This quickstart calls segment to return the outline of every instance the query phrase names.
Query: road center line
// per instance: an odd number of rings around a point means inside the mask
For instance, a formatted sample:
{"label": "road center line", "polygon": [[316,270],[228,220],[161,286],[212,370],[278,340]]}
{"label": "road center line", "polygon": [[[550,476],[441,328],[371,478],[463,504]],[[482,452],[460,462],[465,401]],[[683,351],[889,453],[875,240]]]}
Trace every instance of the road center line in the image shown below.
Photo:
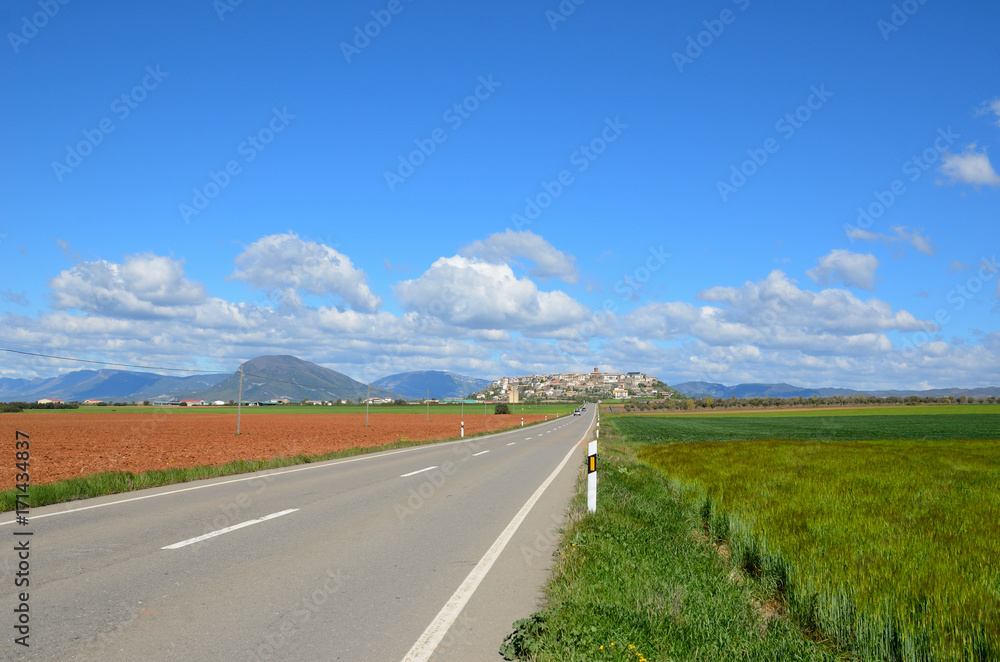
{"label": "road center line", "polygon": [[427,662],[495,562],[535,504],[565,466],[577,453],[582,440],[577,442],[561,462],[532,495],[444,606],[404,658],[402,662]]}
{"label": "road center line", "polygon": [[475,457],[490,452],[489,450],[485,450],[478,453],[473,454],[472,457]]}
{"label": "road center line", "polygon": [[214,537],[239,529],[295,512],[300,510],[296,508],[274,513],[261,518],[244,522],[177,543],[163,547],[162,550],[173,549],[177,549]]}
{"label": "road center line", "polygon": [[516,444],[516,442],[510,442],[512,443],[508,443],[507,446],[511,446]]}
{"label": "road center line", "polygon": [[433,466],[401,475],[400,477],[408,477],[438,468],[437,466]]}

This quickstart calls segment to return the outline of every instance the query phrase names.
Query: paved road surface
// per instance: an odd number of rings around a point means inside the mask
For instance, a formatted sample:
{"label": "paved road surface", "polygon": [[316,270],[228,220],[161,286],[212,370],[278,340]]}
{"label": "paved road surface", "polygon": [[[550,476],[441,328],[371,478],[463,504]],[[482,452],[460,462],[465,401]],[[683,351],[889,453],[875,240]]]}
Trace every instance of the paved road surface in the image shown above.
{"label": "paved road surface", "polygon": [[0,537],[6,537],[0,573],[4,596],[0,658],[53,660],[306,660],[470,662],[501,659],[497,651],[512,622],[534,611],[551,562],[566,507],[582,465],[596,406],[583,415],[479,438],[70,503],[31,511],[31,649],[14,645],[14,528],[10,514],[0,516]]}

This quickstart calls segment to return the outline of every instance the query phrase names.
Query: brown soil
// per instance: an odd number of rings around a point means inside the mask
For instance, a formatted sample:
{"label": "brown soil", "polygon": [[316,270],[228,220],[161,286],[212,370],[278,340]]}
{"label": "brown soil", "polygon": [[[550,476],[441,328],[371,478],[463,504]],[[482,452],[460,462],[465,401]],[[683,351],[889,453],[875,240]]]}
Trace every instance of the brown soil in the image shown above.
{"label": "brown soil", "polygon": [[[403,441],[423,441],[459,437],[461,415],[432,414],[429,421],[416,414],[372,414],[366,429],[364,414],[258,414],[242,416],[240,437],[235,434],[236,418],[234,414],[183,413],[52,413],[0,414],[0,446],[9,450],[0,455],[8,459],[0,464],[0,490],[14,488],[16,473],[14,447],[16,430],[30,435],[30,475],[32,485],[111,470],[136,472],[177,467],[223,464],[236,459],[269,459],[278,456],[319,455],[351,448],[368,448]],[[465,435],[520,426],[521,414],[465,416]],[[543,420],[544,415],[524,415],[525,424]]]}

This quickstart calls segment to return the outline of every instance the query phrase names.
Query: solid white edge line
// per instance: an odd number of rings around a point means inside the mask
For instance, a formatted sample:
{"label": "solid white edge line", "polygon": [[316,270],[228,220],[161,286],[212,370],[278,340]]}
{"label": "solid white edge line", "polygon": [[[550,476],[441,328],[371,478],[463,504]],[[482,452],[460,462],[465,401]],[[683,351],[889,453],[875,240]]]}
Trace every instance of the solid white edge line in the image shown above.
{"label": "solid white edge line", "polygon": [[415,475],[438,468],[437,466],[432,466],[424,469],[419,470],[404,474],[399,477],[409,477]]}
{"label": "solid white edge line", "polygon": [[[39,519],[89,510],[192,491],[252,480],[316,469],[327,468],[344,464],[390,456],[397,454],[442,447],[448,445],[470,443],[470,440],[461,439],[448,442],[433,443],[402,449],[371,454],[367,454],[357,457],[320,463],[312,463],[306,466],[263,474],[256,473],[250,476],[202,485],[161,492],[154,494],[118,500],[115,501],[31,516],[31,521]],[[501,431],[478,439],[482,440],[493,436],[499,436],[520,431],[520,427],[505,431]],[[0,526],[14,524],[16,520],[2,521]]]}
{"label": "solid white edge line", "polygon": [[577,442],[561,462],[532,495],[443,607],[401,662],[427,662],[495,562],[535,504],[576,452],[582,440]]}
{"label": "solid white edge line", "polygon": [[254,520],[251,520],[215,531],[193,538],[160,548],[166,550],[171,549],[177,549],[239,529],[259,523],[298,511],[299,509],[295,508],[271,514]]}

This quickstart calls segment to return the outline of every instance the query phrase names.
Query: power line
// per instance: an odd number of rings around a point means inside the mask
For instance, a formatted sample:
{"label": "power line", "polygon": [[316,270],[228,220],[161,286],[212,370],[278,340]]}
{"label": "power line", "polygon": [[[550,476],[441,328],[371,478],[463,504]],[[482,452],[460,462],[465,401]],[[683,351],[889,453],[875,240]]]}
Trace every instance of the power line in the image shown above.
{"label": "power line", "polygon": [[120,367],[140,368],[144,369],[173,371],[180,372],[194,372],[208,374],[232,374],[228,371],[206,370],[186,368],[175,368],[159,366],[151,366],[92,360],[79,358],[50,355],[39,353],[22,351],[6,348],[0,348],[0,351],[23,355],[68,361]]}

